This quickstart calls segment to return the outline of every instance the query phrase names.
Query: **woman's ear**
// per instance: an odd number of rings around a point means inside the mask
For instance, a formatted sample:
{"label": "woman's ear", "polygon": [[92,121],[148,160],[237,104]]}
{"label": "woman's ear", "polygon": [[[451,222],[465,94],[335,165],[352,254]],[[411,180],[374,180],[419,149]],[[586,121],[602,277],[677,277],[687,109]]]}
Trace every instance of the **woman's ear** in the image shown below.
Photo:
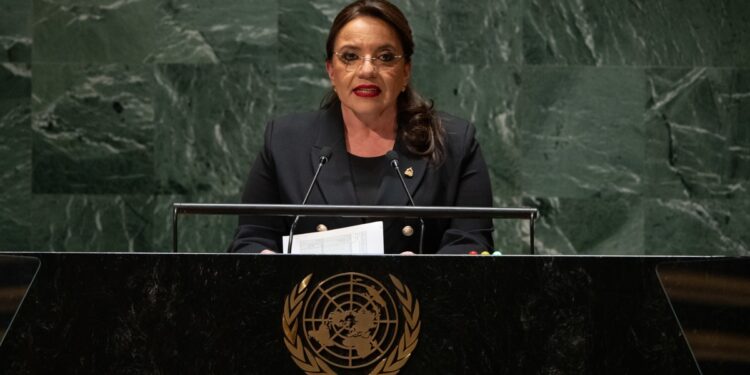
{"label": "woman's ear", "polygon": [[332,85],[332,86],[335,85],[334,78],[334,69],[331,60],[327,60],[326,63],[326,70],[327,72]]}
{"label": "woman's ear", "polygon": [[406,62],[404,65],[404,77],[405,81],[404,86],[408,85],[410,81],[411,75],[411,64],[410,62]]}

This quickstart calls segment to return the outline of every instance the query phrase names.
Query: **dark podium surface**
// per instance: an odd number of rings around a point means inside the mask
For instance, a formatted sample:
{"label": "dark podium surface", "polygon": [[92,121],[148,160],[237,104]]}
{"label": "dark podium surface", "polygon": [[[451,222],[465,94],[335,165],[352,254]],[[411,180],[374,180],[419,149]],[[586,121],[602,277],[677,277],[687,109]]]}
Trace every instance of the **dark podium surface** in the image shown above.
{"label": "dark podium surface", "polygon": [[[401,282],[419,304],[420,329],[416,348],[400,370],[404,374],[699,374],[699,370],[657,276],[656,265],[706,258],[652,257],[516,256],[309,256],[293,255],[22,253],[42,260],[40,269],[0,349],[0,373],[7,374],[177,374],[239,374],[302,373],[286,346],[282,320],[285,302],[310,274],[310,297],[315,284],[337,275],[353,272],[369,276],[387,286],[394,285],[392,276]],[[367,374],[367,367],[349,372]]]}

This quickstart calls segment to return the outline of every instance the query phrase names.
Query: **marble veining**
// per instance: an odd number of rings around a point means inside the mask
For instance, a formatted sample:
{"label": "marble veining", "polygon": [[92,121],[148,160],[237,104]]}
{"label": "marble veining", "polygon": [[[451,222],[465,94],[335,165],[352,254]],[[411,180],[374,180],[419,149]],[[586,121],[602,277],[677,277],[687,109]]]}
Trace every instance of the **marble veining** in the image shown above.
{"label": "marble veining", "polygon": [[108,251],[131,252],[150,247],[152,242],[151,215],[154,209],[154,197],[142,195],[45,195],[35,194],[30,205],[30,213],[32,225],[30,229],[30,247],[42,251]]}
{"label": "marble veining", "polygon": [[745,125],[750,119],[750,114],[746,109],[750,103],[750,70],[696,68],[692,69],[652,69],[647,71],[650,95],[647,122],[648,141],[647,150],[648,176],[652,193],[659,197],[705,198],[719,197],[748,199],[749,195],[748,179],[750,175],[750,131]]}
{"label": "marble veining", "polygon": [[[416,44],[411,83],[440,109],[472,121],[489,168],[495,206],[535,206],[544,212],[535,232],[540,251],[549,254],[748,254],[749,242],[745,232],[750,173],[749,83],[750,3],[738,0],[677,0],[610,2],[591,0],[516,0],[459,2],[442,0],[396,0],[412,24]],[[170,249],[169,202],[237,202],[244,178],[261,144],[264,125],[275,116],[316,109],[330,85],[324,67],[324,44],[331,21],[348,0],[323,1],[285,0],[5,0],[0,3],[0,177],[0,249],[27,249],[104,251],[103,245],[119,250],[157,251]],[[186,218],[185,251],[221,251],[233,231],[233,217]],[[527,222],[496,220],[494,237],[499,249],[508,254],[527,253],[530,228]],[[101,214],[109,207],[128,207],[142,217],[142,235],[123,234]],[[51,222],[64,216],[59,207],[70,200],[87,227]]]}
{"label": "marble veining", "polygon": [[552,2],[536,0],[529,0],[525,5],[523,24],[523,45],[525,62],[532,64],[610,65],[723,66],[749,66],[750,54],[745,46],[750,42],[750,30],[746,27],[750,9],[746,2],[730,0],[714,1],[710,0],[678,1],[650,1],[638,0],[623,2],[604,2],[593,0],[569,0]]}
{"label": "marble veining", "polygon": [[[523,158],[521,162],[522,184],[528,195],[580,198],[613,195],[636,195],[642,193],[643,157],[645,143],[641,113],[644,101],[645,81],[641,70],[624,68],[598,69],[581,67],[576,69],[553,67],[540,67],[524,70],[523,82],[517,112],[520,131]],[[552,170],[556,173],[539,173]]]}
{"label": "marble veining", "polygon": [[276,101],[274,104],[274,115],[279,116],[290,113],[310,111],[318,109],[325,94],[330,90],[331,86],[324,64],[317,62],[305,62],[282,64],[277,67],[277,90]]}
{"label": "marble veining", "polygon": [[[637,197],[620,196],[616,198],[610,197],[606,199],[554,198],[535,198],[535,200],[525,202],[539,208],[541,217],[536,224],[537,235],[536,246],[539,254],[608,254],[615,253],[627,255],[637,255],[645,253],[643,238],[646,230],[645,221],[646,206],[642,199]],[[660,248],[652,253],[661,254],[664,250]]]}
{"label": "marble veining", "polygon": [[[233,216],[207,215],[180,215],[178,222],[178,242],[179,252],[213,252],[218,253],[225,252],[231,243],[237,224],[237,218]],[[155,251],[169,252],[173,250],[172,217],[172,203],[177,202],[212,203],[236,203],[236,194],[227,195],[205,194],[181,195],[159,195],[156,199],[150,223],[152,227],[152,246]]]}
{"label": "marble veining", "polygon": [[4,0],[0,6],[0,62],[31,62],[32,36],[31,18],[32,16],[32,2],[25,0]]}
{"label": "marble veining", "polygon": [[416,47],[415,61],[422,63],[434,63],[475,64],[481,66],[504,63],[513,64],[520,63],[520,28],[518,22],[521,16],[522,0],[486,1],[474,2],[471,7],[462,2],[439,0],[428,0],[420,1],[404,0],[395,2],[402,5],[402,9],[410,15],[410,22],[414,30]]}
{"label": "marble veining", "polygon": [[78,65],[41,65],[35,65],[34,74],[43,80],[59,76],[58,84],[34,85],[33,119],[34,187],[34,193],[83,192],[110,193],[136,193],[149,188],[153,180],[153,130],[154,112],[151,95],[152,80],[145,66],[107,65],[97,67]]}
{"label": "marble veining", "polygon": [[217,1],[172,0],[160,2],[156,11],[160,20],[157,27],[159,37],[156,42],[157,46],[146,60],[164,63],[196,63],[253,62],[258,60],[260,56],[269,56],[273,55],[277,38],[277,4],[273,1],[254,0],[242,1]]}
{"label": "marble veining", "polygon": [[270,64],[260,64],[227,66],[221,65],[196,66],[188,65],[159,65],[155,71],[157,87],[155,98],[156,116],[155,145],[156,173],[159,192],[184,194],[191,193],[217,193],[227,195],[237,195],[244,183],[252,162],[263,141],[265,125],[271,118],[275,94],[274,67]]}
{"label": "marble veining", "polygon": [[647,254],[703,254],[709,249],[716,249],[715,254],[720,255],[742,255],[747,256],[750,252],[748,244],[750,237],[746,229],[750,223],[747,213],[750,205],[747,201],[730,201],[715,199],[688,200],[680,199],[656,199],[648,201],[645,241],[647,245]]}
{"label": "marble veining", "polygon": [[155,47],[156,26],[158,22],[155,10],[150,1],[137,0],[112,2],[64,0],[34,0],[34,62],[60,62],[135,63],[142,62]]}
{"label": "marble veining", "polygon": [[278,59],[281,64],[300,63],[314,63],[322,65],[325,59],[325,42],[328,31],[337,11],[350,2],[343,0],[327,1],[323,2],[317,1],[293,0],[278,0],[279,7],[278,20],[279,33],[278,38]]}
{"label": "marble veining", "polygon": [[0,67],[0,87],[6,87],[11,89],[2,91],[0,95],[0,156],[0,186],[2,186],[0,196],[0,248],[10,250],[23,251],[30,250],[29,242],[29,207],[31,196],[31,133],[30,129],[31,117],[30,101],[31,83],[31,70],[29,64],[15,63],[2,63]]}

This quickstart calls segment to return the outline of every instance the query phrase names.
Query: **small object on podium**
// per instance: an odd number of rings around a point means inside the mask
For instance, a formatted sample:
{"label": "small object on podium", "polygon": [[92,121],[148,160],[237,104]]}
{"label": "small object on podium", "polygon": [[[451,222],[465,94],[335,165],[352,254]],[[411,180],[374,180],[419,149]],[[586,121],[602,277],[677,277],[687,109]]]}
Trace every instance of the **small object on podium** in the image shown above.
{"label": "small object on podium", "polygon": [[481,255],[485,256],[489,256],[490,254],[490,252],[485,250],[486,251],[482,251],[481,254]]}
{"label": "small object on podium", "polygon": [[474,250],[471,251],[467,254],[472,255],[478,255],[478,252]]}
{"label": "small object on podium", "polygon": [[493,252],[492,255],[495,256],[500,256],[503,254],[499,251],[497,250]]}

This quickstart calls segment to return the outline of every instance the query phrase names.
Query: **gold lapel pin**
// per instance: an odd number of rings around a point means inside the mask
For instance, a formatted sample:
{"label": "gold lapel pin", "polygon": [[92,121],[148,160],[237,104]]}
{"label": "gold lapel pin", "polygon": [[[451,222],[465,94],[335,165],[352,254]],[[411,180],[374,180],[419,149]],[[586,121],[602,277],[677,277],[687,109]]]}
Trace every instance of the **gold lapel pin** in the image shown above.
{"label": "gold lapel pin", "polygon": [[409,178],[413,177],[414,173],[414,171],[412,167],[408,167],[404,172],[404,175]]}

